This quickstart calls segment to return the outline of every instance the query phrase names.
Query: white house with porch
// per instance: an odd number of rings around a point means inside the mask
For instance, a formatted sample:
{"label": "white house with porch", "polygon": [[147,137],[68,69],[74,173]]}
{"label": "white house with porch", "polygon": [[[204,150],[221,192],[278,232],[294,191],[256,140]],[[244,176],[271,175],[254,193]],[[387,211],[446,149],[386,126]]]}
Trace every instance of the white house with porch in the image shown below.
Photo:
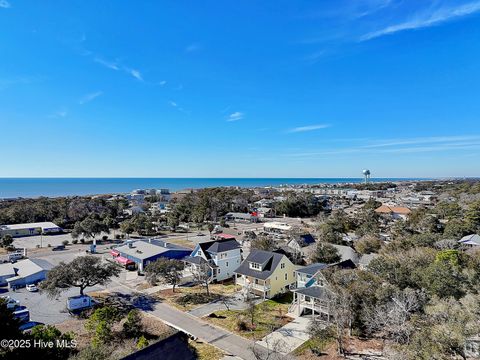
{"label": "white house with porch", "polygon": [[210,273],[211,281],[221,281],[234,277],[234,271],[240,266],[242,259],[242,252],[241,245],[232,237],[219,238],[216,240],[199,243],[192,252],[190,256],[184,259],[187,266],[191,266],[193,271],[198,267],[206,264],[210,269]]}
{"label": "white house with porch", "polygon": [[331,302],[333,293],[329,288],[327,283],[321,271],[329,267],[329,265],[321,263],[315,263],[296,270],[296,286],[290,290],[293,292],[293,300],[288,312],[298,316],[311,316],[314,320],[330,321],[332,315]]}

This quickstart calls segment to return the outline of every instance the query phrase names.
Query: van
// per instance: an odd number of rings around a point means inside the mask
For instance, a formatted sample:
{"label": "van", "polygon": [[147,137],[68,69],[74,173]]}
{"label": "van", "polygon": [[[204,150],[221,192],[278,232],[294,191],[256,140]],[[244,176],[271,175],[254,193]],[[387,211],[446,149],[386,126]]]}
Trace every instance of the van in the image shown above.
{"label": "van", "polygon": [[24,257],[22,252],[15,252],[13,253],[9,253],[8,256],[8,261],[10,262],[14,262],[23,258]]}

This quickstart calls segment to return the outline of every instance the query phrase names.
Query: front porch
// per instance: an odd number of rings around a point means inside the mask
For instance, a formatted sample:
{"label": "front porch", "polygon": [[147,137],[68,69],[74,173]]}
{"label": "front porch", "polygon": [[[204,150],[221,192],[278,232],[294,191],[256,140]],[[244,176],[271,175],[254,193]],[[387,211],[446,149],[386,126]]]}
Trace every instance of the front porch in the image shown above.
{"label": "front porch", "polygon": [[290,313],[296,316],[309,316],[313,319],[319,321],[324,321],[329,322],[332,317],[332,312],[330,306],[330,302],[324,297],[319,298],[314,296],[301,293],[302,288],[301,290],[292,291],[294,297],[292,303],[289,308],[289,313]]}
{"label": "front porch", "polygon": [[262,297],[264,299],[270,298],[270,291],[271,287],[270,282],[267,278],[267,280],[258,279],[250,276],[242,275],[235,274],[235,284],[242,287],[242,291],[245,295],[252,294]]}

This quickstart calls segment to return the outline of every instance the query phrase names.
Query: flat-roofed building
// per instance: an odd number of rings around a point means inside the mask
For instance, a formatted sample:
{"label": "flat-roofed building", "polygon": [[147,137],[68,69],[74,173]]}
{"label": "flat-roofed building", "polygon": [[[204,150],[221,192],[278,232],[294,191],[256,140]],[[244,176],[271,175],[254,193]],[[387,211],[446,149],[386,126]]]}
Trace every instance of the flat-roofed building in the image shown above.
{"label": "flat-roofed building", "polygon": [[0,236],[9,235],[13,237],[18,237],[33,236],[43,234],[57,234],[63,232],[62,228],[51,222],[40,222],[36,223],[15,224],[5,225],[0,225]]}
{"label": "flat-roofed building", "polygon": [[148,264],[160,258],[175,259],[182,259],[190,255],[192,250],[170,243],[161,240],[151,239],[149,240],[139,240],[135,241],[129,240],[126,244],[113,248],[110,252],[116,262],[126,266],[130,264],[135,263],[139,271],[143,271]]}

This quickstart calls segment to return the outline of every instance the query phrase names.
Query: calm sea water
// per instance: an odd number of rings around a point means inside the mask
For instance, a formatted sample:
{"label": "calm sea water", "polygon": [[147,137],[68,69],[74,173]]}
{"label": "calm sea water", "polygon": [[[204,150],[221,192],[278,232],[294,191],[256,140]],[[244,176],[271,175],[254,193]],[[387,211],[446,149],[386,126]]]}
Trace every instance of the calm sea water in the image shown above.
{"label": "calm sea water", "polygon": [[[31,197],[45,196],[52,197],[78,195],[88,195],[112,193],[125,193],[135,189],[158,188],[166,188],[172,191],[190,188],[197,188],[227,186],[253,187],[274,186],[290,184],[351,183],[363,182],[363,178],[0,178],[0,198]],[[373,181],[423,180],[421,179],[388,178],[377,178],[371,180]]]}

